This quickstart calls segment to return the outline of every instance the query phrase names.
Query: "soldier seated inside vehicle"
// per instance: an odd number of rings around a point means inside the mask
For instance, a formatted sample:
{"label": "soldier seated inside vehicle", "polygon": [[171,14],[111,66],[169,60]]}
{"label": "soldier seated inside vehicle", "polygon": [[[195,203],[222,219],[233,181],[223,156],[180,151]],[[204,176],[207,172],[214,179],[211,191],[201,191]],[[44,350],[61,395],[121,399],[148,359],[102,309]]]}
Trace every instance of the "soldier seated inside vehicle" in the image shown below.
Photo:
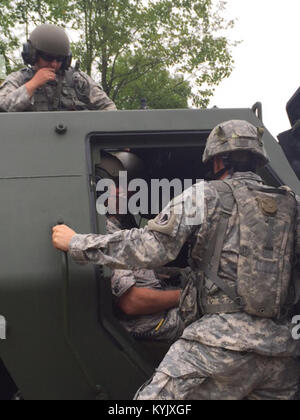
{"label": "soldier seated inside vehicle", "polygon": [[[185,273],[183,269],[171,267],[165,267],[158,270],[143,269],[127,270],[113,270],[111,278],[112,295],[115,303],[116,315],[123,327],[134,337],[138,339],[173,341],[177,339],[183,331],[183,324],[180,317],[178,305],[180,300],[181,288]],[[96,180],[107,178],[113,179],[116,187],[110,194],[115,196],[117,214],[106,214],[106,233],[113,233],[120,230],[139,227],[134,216],[130,214],[119,214],[120,203],[124,195],[121,187],[118,183],[119,171],[127,171],[128,182],[133,179],[142,179],[146,176],[143,161],[132,152],[119,152],[115,153],[103,153],[101,163],[96,166]],[[126,191],[126,197],[130,197],[130,192]]]}

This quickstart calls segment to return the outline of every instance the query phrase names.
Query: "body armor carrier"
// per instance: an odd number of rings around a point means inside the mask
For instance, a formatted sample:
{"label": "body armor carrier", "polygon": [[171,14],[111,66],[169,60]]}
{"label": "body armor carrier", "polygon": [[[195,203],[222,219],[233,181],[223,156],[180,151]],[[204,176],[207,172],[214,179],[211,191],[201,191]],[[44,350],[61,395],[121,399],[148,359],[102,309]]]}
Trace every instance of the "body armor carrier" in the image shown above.
{"label": "body armor carrier", "polygon": [[[295,297],[292,289],[297,288],[291,281],[292,263],[293,258],[297,205],[294,194],[285,187],[277,188],[254,184],[239,180],[210,182],[218,192],[220,199],[220,204],[212,219],[206,242],[208,246],[203,256],[203,241],[197,241],[192,253],[195,274],[187,285],[180,305],[181,313],[187,324],[194,321],[204,314],[244,312],[258,317],[281,319],[295,302]],[[239,227],[239,253],[237,265],[236,282],[226,280],[218,277],[221,255],[228,226],[236,205]]]}
{"label": "body armor carrier", "polygon": [[[73,68],[65,71],[61,74],[57,74],[57,81],[49,82],[35,91],[33,98],[34,98],[32,107],[26,111],[32,112],[53,111],[89,110],[93,109],[89,102],[90,85],[87,79],[85,79],[84,74]],[[34,70],[30,68],[25,68],[21,70],[24,80],[24,84],[31,80],[34,75]]]}

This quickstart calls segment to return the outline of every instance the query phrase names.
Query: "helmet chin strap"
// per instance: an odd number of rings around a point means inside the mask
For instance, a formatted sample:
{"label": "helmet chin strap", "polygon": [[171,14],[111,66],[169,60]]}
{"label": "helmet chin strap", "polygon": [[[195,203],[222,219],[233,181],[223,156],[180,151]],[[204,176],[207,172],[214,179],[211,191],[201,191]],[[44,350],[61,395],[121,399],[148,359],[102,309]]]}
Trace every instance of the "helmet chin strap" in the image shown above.
{"label": "helmet chin strap", "polygon": [[228,172],[233,172],[233,171],[228,169],[228,168],[225,167],[213,175],[213,177],[215,180],[219,180],[226,172],[230,173]]}
{"label": "helmet chin strap", "polygon": [[214,164],[212,161],[208,170],[205,175],[206,180],[217,180],[221,179],[224,174],[226,173],[229,175],[233,175],[234,171],[232,164],[230,159],[226,157],[222,158],[223,167],[216,172],[215,171]]}
{"label": "helmet chin strap", "polygon": [[226,157],[220,157],[222,160],[222,168],[221,168],[218,170],[217,171],[219,165],[218,164],[215,168],[214,163],[211,173],[212,179],[217,180],[221,179],[223,176],[223,175],[227,173],[227,174],[231,175],[234,173],[233,166],[232,166],[230,158]]}

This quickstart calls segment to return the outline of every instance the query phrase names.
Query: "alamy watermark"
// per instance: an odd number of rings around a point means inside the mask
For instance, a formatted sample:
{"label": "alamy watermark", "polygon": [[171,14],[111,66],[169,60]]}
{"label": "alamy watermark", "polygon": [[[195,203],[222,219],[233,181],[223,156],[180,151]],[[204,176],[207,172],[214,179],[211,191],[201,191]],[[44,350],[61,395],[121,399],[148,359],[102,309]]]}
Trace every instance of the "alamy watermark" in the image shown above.
{"label": "alamy watermark", "polygon": [[[192,179],[186,179],[182,181],[179,179],[167,180],[169,179],[152,179],[150,186],[144,179],[135,179],[128,181],[127,171],[120,171],[117,184],[113,179],[107,178],[100,179],[97,184],[96,189],[98,196],[96,206],[98,214],[103,215],[117,215],[115,214],[123,215],[130,214],[135,215],[139,214],[148,215],[158,215],[163,208],[165,213],[180,215],[185,214],[187,225],[197,225],[202,223],[203,219],[204,197],[204,184],[203,180],[197,180],[195,185]],[[172,201],[171,197],[175,197]]]}
{"label": "alamy watermark", "polygon": [[299,340],[300,338],[300,315],[297,315],[292,318],[292,324],[295,325],[292,330],[292,336],[294,340]]}

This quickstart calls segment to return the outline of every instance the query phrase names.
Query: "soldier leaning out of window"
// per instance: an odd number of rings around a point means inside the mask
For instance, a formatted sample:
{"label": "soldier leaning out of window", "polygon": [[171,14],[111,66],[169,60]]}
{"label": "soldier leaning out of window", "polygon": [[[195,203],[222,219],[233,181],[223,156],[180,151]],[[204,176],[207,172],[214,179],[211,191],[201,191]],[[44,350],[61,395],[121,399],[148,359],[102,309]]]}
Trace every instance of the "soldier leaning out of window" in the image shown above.
{"label": "soldier leaning out of window", "polygon": [[26,67],[9,75],[0,87],[0,110],[8,112],[43,111],[101,110],[116,110],[116,106],[105,93],[100,85],[95,82],[92,78],[78,69],[70,67],[72,58],[69,38],[63,29],[55,25],[45,24],[39,26],[33,31],[28,40],[23,46],[22,56]]}

